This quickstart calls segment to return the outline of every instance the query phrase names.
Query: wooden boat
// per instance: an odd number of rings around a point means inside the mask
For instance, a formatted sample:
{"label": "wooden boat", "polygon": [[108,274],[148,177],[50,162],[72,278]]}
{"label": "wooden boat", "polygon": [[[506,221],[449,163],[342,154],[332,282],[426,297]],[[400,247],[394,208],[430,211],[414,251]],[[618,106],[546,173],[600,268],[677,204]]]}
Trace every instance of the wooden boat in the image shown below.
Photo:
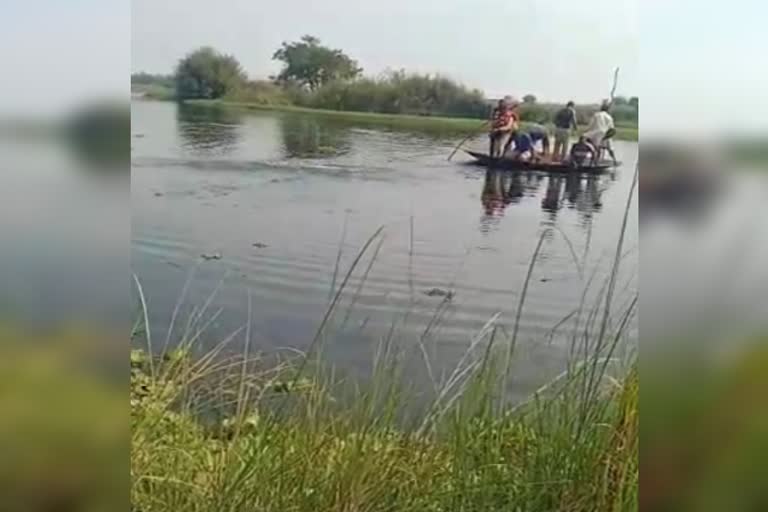
{"label": "wooden boat", "polygon": [[599,174],[603,173],[614,167],[620,166],[620,161],[616,165],[611,161],[603,160],[592,166],[579,167],[573,166],[568,163],[554,162],[530,162],[514,160],[507,158],[497,159],[493,159],[486,154],[472,151],[465,151],[475,159],[474,164],[501,169],[519,171],[536,171],[553,172],[572,173]]}

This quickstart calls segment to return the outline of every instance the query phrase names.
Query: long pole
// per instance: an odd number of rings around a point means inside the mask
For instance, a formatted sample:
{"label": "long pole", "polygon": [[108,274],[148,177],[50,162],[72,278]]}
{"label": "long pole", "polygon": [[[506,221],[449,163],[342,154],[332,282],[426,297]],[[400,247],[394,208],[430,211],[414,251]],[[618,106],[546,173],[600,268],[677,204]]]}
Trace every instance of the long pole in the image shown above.
{"label": "long pole", "polygon": [[449,156],[448,158],[449,162],[455,154],[460,148],[468,140],[473,137],[477,135],[477,131],[478,131],[486,126],[490,122],[486,120],[479,126],[477,130],[472,132],[466,137],[457,145]]}
{"label": "long pole", "polygon": [[614,100],[618,82],[618,78],[620,69],[619,67],[616,67],[614,72],[614,76],[613,85],[610,94],[610,105],[612,105]]}

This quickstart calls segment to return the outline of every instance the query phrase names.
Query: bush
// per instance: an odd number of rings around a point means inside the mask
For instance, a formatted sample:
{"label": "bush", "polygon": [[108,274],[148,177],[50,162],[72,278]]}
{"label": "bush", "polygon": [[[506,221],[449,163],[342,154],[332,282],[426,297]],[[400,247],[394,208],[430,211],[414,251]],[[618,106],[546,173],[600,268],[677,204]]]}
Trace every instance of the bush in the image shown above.
{"label": "bush", "polygon": [[487,101],[481,91],[470,89],[445,77],[415,74],[407,74],[402,71],[386,73],[379,78],[365,78],[352,81],[339,81],[331,82],[311,93],[306,93],[303,102],[306,106],[325,109],[433,116],[450,116],[484,118],[488,113]]}
{"label": "bush", "polygon": [[[564,105],[551,103],[543,104],[530,102],[521,104],[519,108],[520,116],[522,121],[544,124],[552,123],[556,114]],[[610,110],[616,124],[620,126],[636,126],[638,122],[638,109],[627,103],[615,105]],[[599,105],[576,105],[577,120],[580,125],[587,124],[595,112],[599,109]]]}
{"label": "bush", "polygon": [[174,75],[177,98],[182,99],[217,99],[222,97],[236,89],[246,80],[246,76],[238,61],[232,55],[224,55],[209,47],[204,47],[192,52],[179,61]]}
{"label": "bush", "polygon": [[152,74],[144,72],[131,74],[131,85],[154,85],[171,88],[174,88],[174,77],[171,75]]}
{"label": "bush", "polygon": [[290,97],[284,89],[272,82],[263,81],[250,81],[244,82],[231,91],[226,95],[226,99],[232,101],[252,103],[264,105],[284,105],[292,103]]}

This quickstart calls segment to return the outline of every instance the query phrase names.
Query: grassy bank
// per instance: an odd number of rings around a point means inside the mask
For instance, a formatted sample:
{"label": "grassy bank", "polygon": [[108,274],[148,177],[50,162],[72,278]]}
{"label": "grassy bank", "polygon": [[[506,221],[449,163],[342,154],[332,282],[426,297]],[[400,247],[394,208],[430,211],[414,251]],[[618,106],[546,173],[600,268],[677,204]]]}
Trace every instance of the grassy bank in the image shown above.
{"label": "grassy bank", "polygon": [[[619,239],[614,267],[593,308],[582,302],[572,319],[574,325],[567,369],[524,401],[514,403],[505,398],[513,379],[517,328],[508,329],[493,316],[474,337],[453,369],[433,373],[425,346],[434,327],[431,322],[417,341],[399,340],[395,327],[374,347],[371,374],[365,381],[344,379],[323,364],[324,344],[332,342],[336,307],[357,264],[380,235],[381,230],[366,243],[339,286],[307,352],[276,364],[250,354],[250,329],[244,326],[206,355],[192,358],[193,343],[207,322],[199,312],[188,325],[179,348],[151,357],[137,349],[131,355],[131,416],[132,420],[131,493],[133,511],[379,512],[538,511],[633,511],[638,509],[639,388],[636,361],[617,361],[620,345],[636,312],[637,296],[624,308],[612,310],[624,237]],[[404,363],[422,359],[429,384],[419,386],[408,381]],[[219,356],[233,338],[240,338],[245,348],[237,358]],[[515,322],[518,326],[531,274],[525,280]],[[151,335],[143,333],[138,340],[151,350]],[[540,241],[552,233],[545,229]]]}
{"label": "grassy bank", "polygon": [[[346,380],[322,365],[322,347],[332,335],[321,326],[307,354],[276,364],[250,354],[247,327],[232,335],[243,335],[245,349],[239,358],[219,357],[227,342],[205,355],[193,359],[191,342],[153,358],[139,349],[131,353],[131,498],[133,511],[297,511],[416,511],[633,511],[638,509],[638,383],[636,363],[630,362],[628,373],[612,365],[637,301],[600,327],[599,317],[609,318],[608,309],[588,312],[573,337],[572,360],[565,372],[524,401],[513,404],[506,399],[516,336],[491,319],[474,339],[456,368],[433,378],[428,390],[408,384],[403,363],[420,355],[411,343],[398,344],[394,336],[388,336],[376,346],[370,377],[363,382]],[[187,332],[196,339],[200,332],[194,324]]]}
{"label": "grassy bank", "polygon": [[[341,111],[300,107],[292,105],[261,103],[253,103],[218,100],[193,100],[188,102],[197,105],[220,106],[250,110],[284,112],[318,116],[353,123],[361,123],[384,126],[392,128],[423,130],[439,130],[460,133],[470,133],[474,131],[482,131],[484,127],[482,120],[471,118],[462,118],[435,116],[419,116],[396,114],[385,114],[370,112],[361,112]],[[617,126],[617,140],[637,141],[639,136],[638,127]]]}
{"label": "grassy bank", "polygon": [[459,386],[431,403],[423,417],[404,416],[410,393],[401,387],[398,366],[390,359],[379,360],[371,386],[338,400],[342,384],[319,376],[294,379],[296,369],[286,367],[247,374],[238,370],[243,362],[196,362],[180,357],[149,365],[141,353],[133,353],[131,381],[132,439],[131,469],[133,510],[138,511],[394,511],[630,511],[638,508],[638,382],[635,370],[621,382],[585,395],[583,390],[589,386],[589,370],[568,378],[552,397],[540,398],[520,409],[496,408],[493,363],[477,370]]}

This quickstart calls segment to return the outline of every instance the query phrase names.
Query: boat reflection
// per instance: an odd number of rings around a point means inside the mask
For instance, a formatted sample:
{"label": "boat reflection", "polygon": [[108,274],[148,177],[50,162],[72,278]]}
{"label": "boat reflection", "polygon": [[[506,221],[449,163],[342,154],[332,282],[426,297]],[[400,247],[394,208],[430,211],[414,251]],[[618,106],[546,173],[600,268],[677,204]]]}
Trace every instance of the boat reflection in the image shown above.
{"label": "boat reflection", "polygon": [[602,195],[608,185],[610,178],[591,175],[565,175],[561,173],[547,173],[531,171],[521,172],[512,172],[500,170],[487,169],[481,194],[483,213],[480,224],[480,232],[487,233],[500,223],[508,206],[524,204],[533,199],[539,199],[541,208],[546,215],[544,221],[549,224],[554,224],[563,208],[577,211],[580,226],[587,229],[591,223],[593,216],[602,209]]}

